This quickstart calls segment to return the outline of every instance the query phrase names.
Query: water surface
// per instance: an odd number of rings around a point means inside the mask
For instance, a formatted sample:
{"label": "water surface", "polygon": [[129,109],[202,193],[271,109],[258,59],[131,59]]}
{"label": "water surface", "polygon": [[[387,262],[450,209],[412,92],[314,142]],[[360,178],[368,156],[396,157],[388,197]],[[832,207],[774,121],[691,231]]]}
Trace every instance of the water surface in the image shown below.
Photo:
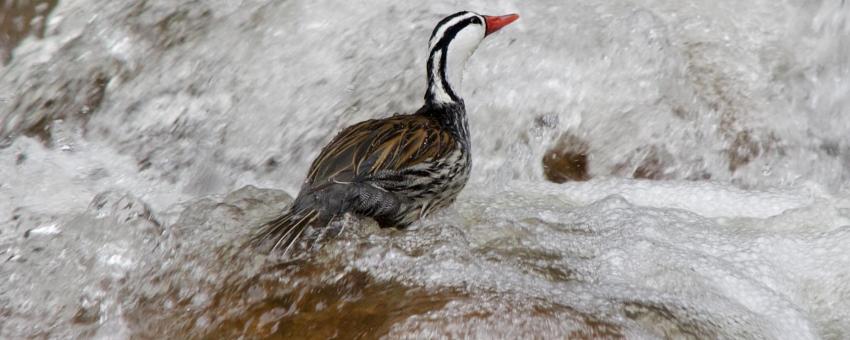
{"label": "water surface", "polygon": [[[436,2],[427,6],[379,1],[356,3],[328,1],[88,1],[0,2],[5,64],[0,75],[0,338],[413,338],[436,337],[503,338],[624,338],[845,339],[850,333],[850,210],[850,7],[843,1],[636,1]],[[470,183],[453,206],[405,231],[379,230],[372,221],[341,220],[341,235],[295,259],[265,256],[240,247],[260,223],[280,212],[295,195],[310,161],[337,130],[360,120],[416,110],[421,105],[428,34],[439,18],[462,8],[489,14],[519,13],[523,18],[485,41],[470,62],[463,88],[473,139],[473,168]]]}

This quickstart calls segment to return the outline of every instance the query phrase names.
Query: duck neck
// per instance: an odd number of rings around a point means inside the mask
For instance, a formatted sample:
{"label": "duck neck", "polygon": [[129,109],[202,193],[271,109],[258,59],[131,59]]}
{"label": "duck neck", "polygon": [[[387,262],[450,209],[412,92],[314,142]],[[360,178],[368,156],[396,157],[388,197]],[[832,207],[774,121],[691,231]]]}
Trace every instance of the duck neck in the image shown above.
{"label": "duck neck", "polygon": [[437,120],[441,125],[459,137],[461,141],[468,141],[468,126],[464,102],[460,95],[460,89],[462,81],[463,71],[468,55],[460,58],[449,53],[447,47],[431,49],[428,62],[428,87],[425,97],[425,105],[423,113]]}
{"label": "duck neck", "polygon": [[[427,104],[451,104],[462,103],[461,94],[461,89],[463,78],[463,74],[467,61],[484,37],[484,30],[463,29],[468,26],[461,22],[435,33],[431,40],[427,66],[428,87],[425,98]],[[468,21],[472,19],[462,19]]]}
{"label": "duck neck", "polygon": [[461,92],[463,77],[463,72],[468,56],[458,56],[457,53],[451,53],[447,45],[442,46],[436,46],[430,51],[427,66],[427,72],[428,86],[425,98],[426,103],[440,105],[455,104],[462,103]]}
{"label": "duck neck", "polygon": [[464,102],[460,94],[463,77],[463,72],[467,61],[477,47],[483,36],[481,32],[468,31],[455,32],[450,28],[442,39],[433,39],[437,41],[432,43],[427,64],[427,72],[428,86],[425,97],[426,112],[438,120],[445,127],[456,133],[461,139],[468,140],[468,127]]}

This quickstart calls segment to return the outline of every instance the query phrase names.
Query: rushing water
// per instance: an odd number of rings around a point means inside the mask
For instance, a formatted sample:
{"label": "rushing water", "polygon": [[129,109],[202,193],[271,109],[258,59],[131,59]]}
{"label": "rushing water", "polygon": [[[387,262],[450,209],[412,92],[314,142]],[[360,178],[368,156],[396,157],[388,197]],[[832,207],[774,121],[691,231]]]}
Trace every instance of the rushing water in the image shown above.
{"label": "rushing water", "polygon": [[[843,0],[715,1],[436,1],[426,6],[386,1],[114,1],[5,1],[0,1],[0,51],[4,56],[0,85],[0,338],[167,338],[303,337],[640,338],[845,339],[850,337],[850,34],[850,5]],[[286,208],[311,160],[335,131],[360,120],[416,110],[424,92],[424,62],[428,33],[441,16],[463,8],[490,14],[520,13],[522,19],[486,40],[469,63],[464,90],[473,138],[473,178],[454,206],[406,231],[379,230],[372,221],[341,220],[341,234],[299,258],[265,257],[240,247],[258,224]]]}

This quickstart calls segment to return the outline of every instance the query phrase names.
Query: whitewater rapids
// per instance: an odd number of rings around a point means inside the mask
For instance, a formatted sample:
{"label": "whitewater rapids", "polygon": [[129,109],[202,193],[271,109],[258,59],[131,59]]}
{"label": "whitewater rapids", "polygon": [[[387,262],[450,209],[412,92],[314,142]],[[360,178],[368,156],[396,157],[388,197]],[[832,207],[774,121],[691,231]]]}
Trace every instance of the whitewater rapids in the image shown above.
{"label": "whitewater rapids", "polygon": [[[843,0],[717,1],[698,3],[667,0],[606,1],[435,1],[427,5],[386,1],[123,1],[107,0],[0,1],[1,28],[19,30],[0,41],[5,63],[0,70],[0,338],[432,338],[601,338],[850,339],[850,71],[850,5]],[[303,258],[293,261],[260,255],[240,247],[255,226],[287,207],[314,156],[336,131],[357,121],[417,110],[424,92],[424,63],[429,31],[442,16],[463,9],[489,14],[520,13],[520,20],[486,40],[468,63],[464,92],[473,140],[473,167],[470,183],[452,207],[404,231],[378,229],[372,221],[342,220],[343,233]],[[580,181],[550,182],[542,161],[552,154],[580,154],[587,166]]]}

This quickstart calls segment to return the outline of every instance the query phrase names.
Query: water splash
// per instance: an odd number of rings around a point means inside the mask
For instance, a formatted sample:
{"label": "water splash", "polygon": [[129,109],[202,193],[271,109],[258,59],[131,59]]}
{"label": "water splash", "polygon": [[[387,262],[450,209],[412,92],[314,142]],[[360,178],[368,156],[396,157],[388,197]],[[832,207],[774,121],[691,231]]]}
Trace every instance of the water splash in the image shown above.
{"label": "water splash", "polygon": [[[470,63],[465,83],[474,151],[473,181],[452,208],[406,231],[377,230],[369,221],[347,221],[346,232],[295,262],[258,255],[238,247],[257,225],[281,210],[298,187],[308,163],[335,130],[360,120],[416,110],[424,90],[424,51],[431,25],[461,4],[447,0],[426,8],[379,1],[366,5],[325,1],[253,2],[91,1],[59,3],[45,18],[44,35],[22,39],[0,74],[0,311],[0,337],[95,337],[314,336],[459,337],[758,338],[841,339],[850,334],[850,310],[836,302],[849,300],[850,202],[847,197],[850,151],[846,138],[850,59],[847,5],[841,0],[686,4],[674,1],[489,3],[477,0],[463,5],[486,14],[521,12],[522,19],[485,42]],[[571,175],[544,173],[543,158],[556,159],[554,172],[581,163]]]}

